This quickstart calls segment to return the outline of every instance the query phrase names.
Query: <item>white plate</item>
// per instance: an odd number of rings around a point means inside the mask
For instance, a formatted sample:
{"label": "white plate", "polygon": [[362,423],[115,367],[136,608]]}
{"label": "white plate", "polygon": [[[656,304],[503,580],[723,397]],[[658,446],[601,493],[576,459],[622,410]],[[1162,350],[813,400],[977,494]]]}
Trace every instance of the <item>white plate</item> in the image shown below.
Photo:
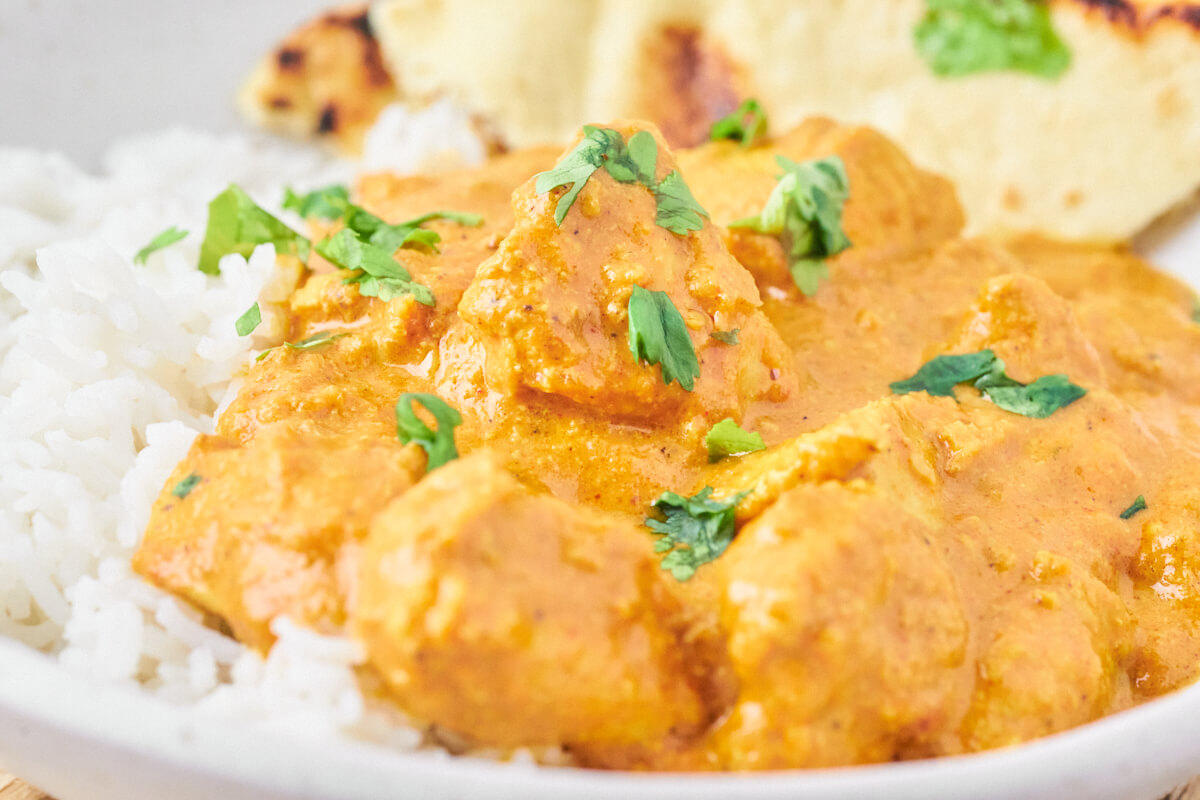
{"label": "white plate", "polygon": [[[134,692],[81,679],[28,649],[0,638],[0,764],[65,800],[163,800],[379,800],[383,798],[671,798],[742,800],[991,798],[1153,800],[1200,771],[1200,686],[1081,728],[1018,748],[965,757],[860,768],[756,775],[640,776],[500,764],[432,755],[404,755],[372,746],[299,742],[200,717]],[[104,144],[117,136],[174,122],[227,130],[237,125],[229,103],[236,81],[273,40],[328,0],[207,0],[202,4],[140,0],[98,3],[81,0],[0,0],[0,102],[0,144],[56,148],[86,165],[94,165]],[[1195,219],[1149,253],[1161,266],[1200,286],[1200,219]]]}

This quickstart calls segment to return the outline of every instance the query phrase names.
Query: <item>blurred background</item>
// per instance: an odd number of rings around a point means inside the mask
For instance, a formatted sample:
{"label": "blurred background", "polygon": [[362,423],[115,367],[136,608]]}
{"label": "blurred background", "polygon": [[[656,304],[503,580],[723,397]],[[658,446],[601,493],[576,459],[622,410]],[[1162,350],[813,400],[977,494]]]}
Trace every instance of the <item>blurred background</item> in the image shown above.
{"label": "blurred background", "polygon": [[210,130],[232,130],[247,126],[236,114],[232,100],[239,84],[262,55],[297,24],[336,3],[325,0],[125,0],[118,4],[102,0],[0,0],[0,146],[24,146],[60,150],[87,168],[96,168],[107,144],[117,137],[180,123]]}

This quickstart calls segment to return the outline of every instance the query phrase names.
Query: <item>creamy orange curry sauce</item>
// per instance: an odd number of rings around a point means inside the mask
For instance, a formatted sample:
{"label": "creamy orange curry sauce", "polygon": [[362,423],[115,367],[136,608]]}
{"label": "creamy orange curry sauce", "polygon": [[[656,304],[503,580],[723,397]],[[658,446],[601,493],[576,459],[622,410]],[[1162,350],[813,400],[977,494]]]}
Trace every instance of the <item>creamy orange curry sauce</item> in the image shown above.
{"label": "creamy orange curry sauce", "polygon": [[[253,366],[213,436],[201,436],[163,490],[134,564],[142,575],[218,617],[240,640],[265,652],[277,614],[363,642],[363,683],[460,747],[563,747],[583,766],[664,770],[747,770],[842,765],[953,754],[1024,742],[1127,708],[1194,680],[1200,663],[1200,485],[1200,327],[1192,319],[1192,291],[1123,251],[1030,238],[965,239],[953,187],[918,168],[878,133],[816,119],[755,148],[720,142],[672,154],[658,137],[657,179],[678,168],[711,221],[681,235],[658,225],[652,191],[596,171],[558,226],[553,215],[565,188],[539,193],[531,176],[553,167],[561,154],[545,149],[500,156],[477,170],[434,176],[365,175],[354,200],[390,222],[445,208],[482,215],[479,228],[435,220],[441,252],[404,249],[395,254],[437,302],[367,297],[317,257],[286,304],[292,342],[323,332],[340,335],[313,349],[275,348]],[[759,212],[777,183],[776,154],[798,161],[839,155],[850,187],[842,222],[852,246],[828,260],[828,276],[810,298],[795,288],[779,238],[725,225]],[[951,397],[889,390],[935,356],[993,350],[1017,382],[1063,373],[1087,395],[1040,420],[1006,411],[966,383]],[[666,490],[689,496],[708,486],[716,499],[736,497],[736,537],[726,552],[681,582],[659,564],[651,504]],[[685,323],[700,369],[691,392],[630,352],[628,306],[634,286],[666,293]],[[427,472],[425,449],[398,440],[395,404],[404,392],[431,392],[461,413],[456,459]],[[705,435],[726,417],[764,438],[767,449],[710,463]],[[711,336],[737,329],[736,345]],[[1147,508],[1122,518],[1140,495]],[[195,475],[190,493],[171,490]],[[614,124],[627,139],[637,126]]]}

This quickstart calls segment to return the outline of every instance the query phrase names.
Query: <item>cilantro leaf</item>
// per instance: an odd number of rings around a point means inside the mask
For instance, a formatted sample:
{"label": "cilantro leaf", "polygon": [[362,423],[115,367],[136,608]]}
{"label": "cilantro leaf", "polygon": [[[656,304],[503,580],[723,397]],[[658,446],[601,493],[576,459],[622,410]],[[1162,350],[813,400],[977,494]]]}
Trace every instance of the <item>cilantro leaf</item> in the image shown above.
{"label": "cilantro leaf", "polygon": [[543,194],[564,186],[571,186],[557,201],[554,218],[557,225],[561,226],[563,220],[586,183],[603,164],[603,155],[610,146],[613,138],[620,139],[620,135],[615,131],[584,125],[584,137],[553,169],[535,175],[535,190],[537,194]]}
{"label": "cilantro leaf", "polygon": [[1120,519],[1127,520],[1139,512],[1145,510],[1147,506],[1144,496],[1139,495],[1131,505],[1120,514]]}
{"label": "cilantro leaf", "polygon": [[344,279],[343,284],[358,284],[360,293],[364,296],[377,296],[384,302],[405,294],[412,294],[417,302],[431,307],[436,303],[430,288],[413,280],[408,270],[393,257],[390,250],[363,241],[352,228],[344,228],[331,237],[319,242],[315,248],[319,254],[341,269],[356,271],[354,275]]}
{"label": "cilantro leaf", "polygon": [[205,237],[201,247],[198,269],[206,274],[215,275],[220,273],[219,264],[220,258],[232,252],[248,257],[259,244],[272,243],[280,254],[289,253],[306,262],[311,243],[268,212],[258,206],[248,194],[234,183],[210,202]]}
{"label": "cilantro leaf", "polygon": [[922,366],[915,375],[905,380],[891,383],[890,390],[899,395],[920,391],[936,396],[954,397],[953,387],[959,384],[970,382],[989,400],[1002,409],[1031,418],[1043,418],[1085,396],[1086,390],[1070,382],[1066,375],[1058,374],[1041,377],[1029,385],[1021,383],[1007,376],[1005,364],[989,348],[976,353],[936,357]]}
{"label": "cilantro leaf", "polygon": [[294,211],[304,218],[316,217],[329,220],[335,220],[341,218],[349,205],[349,192],[346,186],[334,184],[299,196],[290,188],[286,188],[282,208]]}
{"label": "cilantro leaf", "polygon": [[1024,416],[1034,418],[1044,418],[1061,408],[1067,406],[1086,395],[1086,390],[1070,382],[1064,373],[1040,377],[1028,386],[1010,380],[1012,385],[993,385],[982,379],[975,384],[989,400],[1002,409]]}
{"label": "cilantro leaf", "polygon": [[648,518],[644,524],[661,537],[655,544],[655,552],[667,554],[660,563],[662,568],[670,570],[675,579],[682,582],[691,578],[699,567],[716,559],[726,550],[734,536],[736,507],[749,492],[743,492],[723,501],[710,500],[712,488],[707,486],[689,499],[672,492],[665,492],[653,503],[653,507],[663,514],[664,520]]}
{"label": "cilantro leaf", "polygon": [[1191,316],[1192,322],[1200,323],[1200,298],[1193,298],[1193,306]]}
{"label": "cilantro leaf", "polygon": [[351,204],[347,208],[345,219],[346,227],[354,231],[360,238],[390,254],[403,247],[438,251],[437,245],[442,239],[436,231],[421,228],[426,222],[442,219],[450,220],[469,227],[477,227],[484,223],[481,216],[464,212],[444,211],[430,212],[410,220],[395,224],[388,223],[359,206]]}
{"label": "cilantro leaf", "polygon": [[660,365],[664,383],[668,384],[676,379],[685,390],[693,391],[695,378],[699,377],[700,371],[696,354],[684,320],[666,292],[648,290],[635,285],[631,294],[628,306],[628,339],[631,352],[636,360]]}
{"label": "cilantro leaf", "polygon": [[677,170],[670,173],[660,183],[655,180],[657,161],[657,143],[652,134],[643,130],[636,132],[627,144],[618,131],[586,125],[583,139],[550,171],[539,173],[535,179],[535,192],[541,194],[566,186],[572,187],[559,197],[555,210],[555,222],[559,227],[585,184],[597,170],[602,168],[615,180],[621,183],[640,183],[654,193],[657,209],[656,224],[678,235],[701,229],[708,214],[696,200]]}
{"label": "cilantro leaf", "polygon": [[765,446],[761,434],[744,430],[731,418],[726,418],[713,426],[706,436],[705,441],[709,454],[709,462],[714,463],[728,456],[735,456],[763,450]]}
{"label": "cilantro leaf", "polygon": [[[652,188],[655,184],[655,174],[657,163],[657,144],[652,134],[641,129],[630,138],[628,145],[617,134],[607,146],[602,156],[604,169],[617,181],[623,183],[637,182]],[[615,134],[617,132],[604,129],[605,133]]]}
{"label": "cilantro leaf", "polygon": [[741,228],[778,237],[783,245],[795,285],[807,296],[814,295],[821,280],[827,276],[826,259],[849,248],[851,243],[841,226],[844,205],[849,196],[849,183],[842,160],[837,156],[797,163],[778,155],[776,161],[784,169],[759,215],[731,222],[729,228]]}
{"label": "cilantro leaf", "polygon": [[172,489],[171,494],[180,499],[185,499],[196,487],[202,479],[200,475],[196,473],[192,473],[178,482]]}
{"label": "cilantro leaf", "polygon": [[657,203],[656,224],[678,235],[683,235],[690,231],[702,229],[708,213],[694,197],[679,172],[675,170],[668,174],[654,189]]}
{"label": "cilantro leaf", "polygon": [[236,320],[235,327],[238,336],[246,336],[253,332],[262,321],[261,310],[258,303],[256,302]]}
{"label": "cilantro leaf", "polygon": [[[296,342],[284,342],[283,346],[291,350],[300,351],[315,350],[328,344],[349,334],[345,333],[332,334],[328,331],[323,331]],[[277,348],[267,348],[256,357],[256,361],[261,361]]]}
{"label": "cilantro leaf", "polygon": [[150,255],[175,243],[186,237],[189,232],[173,226],[154,236],[150,242],[140,249],[134,256],[133,263],[144,265]]}
{"label": "cilantro leaf", "polygon": [[713,124],[709,133],[709,139],[713,141],[724,140],[738,141],[745,148],[752,146],[758,138],[767,136],[768,119],[765,111],[756,99],[748,98],[742,102],[736,110]]}
{"label": "cilantro leaf", "polygon": [[735,328],[728,331],[715,330],[709,334],[714,339],[728,345],[735,345],[739,344],[738,334],[740,333],[740,328]]}
{"label": "cilantro leaf", "polygon": [[[398,437],[402,443],[414,442],[424,449],[427,455],[426,472],[431,471],[458,457],[453,430],[462,424],[462,415],[435,395],[426,393],[404,393],[399,399],[395,407]],[[417,416],[414,409],[414,404],[422,405],[434,418],[438,426],[435,432]]]}
{"label": "cilantro leaf", "polygon": [[958,384],[976,380],[988,374],[998,361],[993,351],[986,349],[972,354],[938,356],[921,366],[917,373],[908,379],[891,383],[889,387],[893,393],[901,395],[912,392],[923,391],[934,396],[954,396],[953,387]]}
{"label": "cilantro leaf", "polygon": [[391,224],[360,206],[349,202],[349,191],[342,185],[334,185],[303,195],[297,195],[290,189],[286,189],[283,207],[293,210],[305,217],[316,217],[332,220],[341,220],[363,240],[390,253],[403,247],[437,250],[436,245],[442,240],[438,232],[421,228],[426,222],[443,219],[453,221],[465,226],[477,227],[483,224],[483,217],[474,213],[451,211],[434,211],[400,223]]}
{"label": "cilantro leaf", "polygon": [[916,48],[935,74],[944,77],[958,77],[986,71],[1018,70],[1047,79],[1058,78],[1070,65],[1071,53],[1053,28],[1047,3],[1036,0],[926,0],[926,12],[914,32]]}

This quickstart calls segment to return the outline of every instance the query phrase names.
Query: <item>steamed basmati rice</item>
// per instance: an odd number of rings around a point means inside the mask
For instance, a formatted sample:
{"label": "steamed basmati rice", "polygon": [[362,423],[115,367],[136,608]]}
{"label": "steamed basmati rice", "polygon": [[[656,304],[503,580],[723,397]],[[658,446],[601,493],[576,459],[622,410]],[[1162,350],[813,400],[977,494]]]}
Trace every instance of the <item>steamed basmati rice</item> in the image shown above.
{"label": "steamed basmati rice", "polygon": [[[267,337],[237,337],[233,321],[257,299],[281,300],[271,246],[261,246],[248,259],[232,255],[222,260],[220,277],[208,277],[195,269],[209,200],[233,181],[275,213],[285,184],[301,189],[350,180],[356,166],[316,151],[265,139],[172,131],[123,143],[109,153],[102,178],[84,174],[59,155],[0,148],[0,633],[48,653],[68,670],[142,687],[170,702],[195,704],[198,710],[309,737],[355,736],[409,749],[423,739],[396,710],[365,704],[352,668],[364,658],[355,642],[302,629],[281,618],[272,625],[279,641],[265,660],[205,625],[195,610],[145,583],[132,573],[129,565],[157,493],[198,432],[212,432],[215,415],[236,389],[233,378]],[[484,156],[465,116],[439,105],[422,114],[393,112],[368,143],[367,163],[412,171],[431,155],[444,165],[448,148],[470,162]],[[185,240],[151,255],[145,267],[133,264],[132,255],[156,234],[174,224],[191,232]]]}

